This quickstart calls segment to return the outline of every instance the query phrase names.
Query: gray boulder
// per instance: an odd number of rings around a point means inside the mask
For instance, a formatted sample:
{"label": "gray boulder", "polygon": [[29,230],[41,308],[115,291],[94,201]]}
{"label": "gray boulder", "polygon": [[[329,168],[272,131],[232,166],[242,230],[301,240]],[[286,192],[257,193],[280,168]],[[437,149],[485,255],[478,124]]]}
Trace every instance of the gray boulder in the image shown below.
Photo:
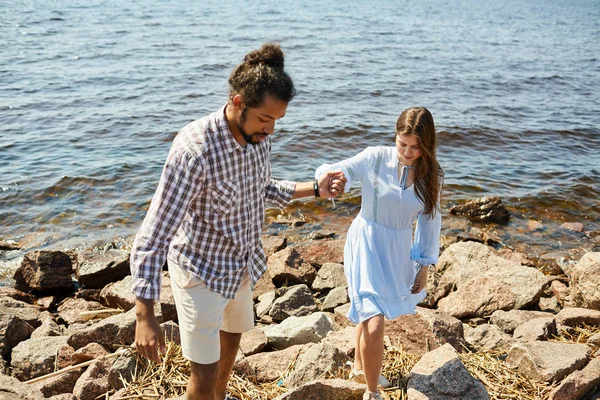
{"label": "gray boulder", "polygon": [[347,285],[344,273],[344,268],[342,264],[335,263],[331,263],[327,262],[322,265],[317,274],[317,276],[312,284],[312,289],[318,291],[328,290]]}
{"label": "gray boulder", "polygon": [[283,349],[293,345],[311,343],[318,343],[326,336],[329,331],[333,330],[333,324],[327,315],[321,312],[316,312],[311,315],[302,317],[289,317],[281,323],[277,325],[272,325],[265,327],[263,331],[267,337],[269,345],[276,349]]}
{"label": "gray boulder", "polygon": [[129,255],[129,251],[113,249],[105,250],[88,249],[78,254],[79,264],[77,271],[77,279],[81,285],[87,288],[100,289],[112,282],[118,281],[130,274]]}
{"label": "gray boulder", "polygon": [[22,381],[31,379],[48,374],[54,371],[57,355],[61,347],[67,347],[67,336],[59,336],[57,337],[45,337],[29,339],[20,343],[12,349],[11,358],[11,366],[14,376]]}
{"label": "gray boulder", "polygon": [[291,316],[303,316],[311,314],[318,310],[317,306],[310,290],[307,285],[303,284],[290,287],[279,289],[284,293],[274,301],[270,309],[269,314],[274,321],[282,321]]}
{"label": "gray boulder", "polygon": [[287,387],[297,387],[303,384],[329,374],[334,375],[343,370],[346,363],[350,358],[338,348],[328,343],[320,343],[310,347],[305,353],[300,355],[295,365],[293,372],[284,380]]}

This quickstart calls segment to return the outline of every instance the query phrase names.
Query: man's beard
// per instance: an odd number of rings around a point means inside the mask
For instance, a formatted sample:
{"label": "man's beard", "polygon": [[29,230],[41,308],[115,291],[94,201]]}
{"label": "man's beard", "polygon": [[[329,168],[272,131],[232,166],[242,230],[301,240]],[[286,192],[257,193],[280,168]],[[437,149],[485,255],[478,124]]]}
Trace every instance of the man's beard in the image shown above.
{"label": "man's beard", "polygon": [[253,144],[257,144],[261,141],[256,139],[255,140],[255,135],[263,135],[259,132],[257,132],[250,134],[248,134],[243,127],[243,126],[246,121],[246,118],[247,106],[242,112],[240,119],[238,122],[238,128],[242,136],[246,142],[246,143]]}

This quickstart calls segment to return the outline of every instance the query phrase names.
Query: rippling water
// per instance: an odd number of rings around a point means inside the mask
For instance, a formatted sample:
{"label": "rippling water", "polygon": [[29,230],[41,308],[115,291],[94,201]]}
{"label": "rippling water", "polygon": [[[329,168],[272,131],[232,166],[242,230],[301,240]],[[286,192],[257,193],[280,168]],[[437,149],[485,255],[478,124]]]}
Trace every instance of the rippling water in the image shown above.
{"label": "rippling water", "polygon": [[[368,145],[393,144],[393,127],[400,110],[422,104],[432,111],[440,135],[439,159],[446,171],[445,208],[457,202],[482,195],[499,195],[512,210],[515,230],[521,220],[536,219],[550,225],[564,221],[581,221],[589,231],[600,227],[600,4],[597,0],[533,2],[421,1],[382,0],[377,2],[295,1],[220,2],[209,0],[190,2],[177,0],[146,3],[88,0],[84,1],[0,2],[0,239],[13,240],[28,248],[50,247],[65,243],[87,243],[132,235],[137,230],[155,188],[172,138],[183,125],[217,109],[227,98],[227,76],[245,53],[267,41],[279,41],[286,52],[286,67],[297,85],[298,95],[277,127],[272,158],[274,176],[295,180],[309,180],[316,165],[350,156]],[[351,192],[330,217],[342,221],[355,210],[357,192]],[[296,206],[291,209],[319,213],[314,206]]]}

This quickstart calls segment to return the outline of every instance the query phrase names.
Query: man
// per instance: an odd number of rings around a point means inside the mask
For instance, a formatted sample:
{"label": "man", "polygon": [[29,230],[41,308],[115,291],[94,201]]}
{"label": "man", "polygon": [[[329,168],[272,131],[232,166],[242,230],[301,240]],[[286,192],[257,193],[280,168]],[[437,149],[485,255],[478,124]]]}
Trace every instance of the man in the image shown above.
{"label": "man", "polygon": [[267,268],[261,240],[265,201],[284,208],[291,199],[309,196],[333,197],[343,191],[345,181],[341,172],[331,172],[314,182],[297,183],[272,180],[269,159],[274,123],[284,116],[289,102],[295,94],[293,82],[284,70],[284,57],[279,45],[265,44],[261,48],[246,55],[243,62],[235,68],[229,79],[230,90],[228,103],[215,113],[186,125],[175,138],[146,217],[134,241],[131,258],[133,282],[132,290],[136,295],[136,346],[139,353],[156,362],[160,362],[159,350],[164,352],[164,339],[153,311],[153,304],[160,294],[160,272],[166,260],[179,319],[183,355],[191,361],[191,374],[186,395],[188,400],[222,400],[226,398],[226,388],[236,355],[242,333],[254,327],[252,287]]}

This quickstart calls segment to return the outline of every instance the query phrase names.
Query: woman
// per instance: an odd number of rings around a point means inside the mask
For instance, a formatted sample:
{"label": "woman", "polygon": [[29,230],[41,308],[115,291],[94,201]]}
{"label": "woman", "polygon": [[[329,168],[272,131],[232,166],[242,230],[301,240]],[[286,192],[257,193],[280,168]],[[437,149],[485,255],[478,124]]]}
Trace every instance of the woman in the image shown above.
{"label": "woman", "polygon": [[[351,306],[348,317],[356,326],[356,353],[352,376],[356,380],[366,382],[368,388],[363,399],[382,399],[377,388],[378,384],[384,387],[391,385],[380,375],[384,350],[384,318],[393,319],[404,314],[414,314],[416,306],[424,298],[429,266],[436,263],[439,255],[439,240],[441,225],[440,194],[443,178],[443,172],[436,158],[436,134],[432,114],[425,108],[409,108],[401,113],[396,123],[395,146],[383,147],[369,147],[354,157],[332,165],[325,164],[317,169],[315,176],[319,177],[327,171],[341,169],[347,180],[346,193],[353,182],[360,182],[362,189],[361,211],[349,227],[344,252],[344,266]],[[417,221],[413,240],[412,229],[413,221]]]}

